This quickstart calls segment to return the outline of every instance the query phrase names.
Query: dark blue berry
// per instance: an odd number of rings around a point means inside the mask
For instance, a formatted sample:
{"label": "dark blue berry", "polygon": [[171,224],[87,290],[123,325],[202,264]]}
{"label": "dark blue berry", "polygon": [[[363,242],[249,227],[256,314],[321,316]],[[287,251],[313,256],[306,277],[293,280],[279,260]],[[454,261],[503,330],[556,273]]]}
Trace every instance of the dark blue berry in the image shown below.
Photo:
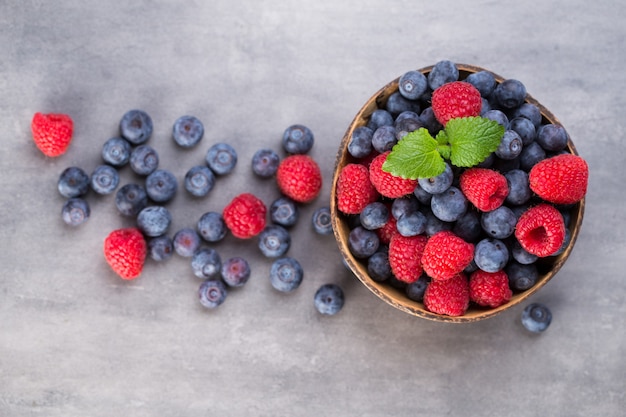
{"label": "dark blue berry", "polygon": [[394,117],[405,111],[411,111],[419,114],[421,112],[420,105],[418,101],[410,100],[401,95],[399,91],[396,91],[389,96],[386,104],[385,109]]}
{"label": "dark blue berry", "polygon": [[546,330],[549,326],[552,319],[552,315],[550,309],[545,305],[538,303],[533,303],[525,307],[521,315],[521,322],[524,327],[531,332],[536,333],[540,333]]}
{"label": "dark blue berry", "polygon": [[541,125],[542,120],[542,116],[539,107],[534,104],[528,103],[524,103],[515,109],[513,113],[513,117],[523,117],[529,119],[533,124],[536,129]]}
{"label": "dark blue berry", "polygon": [[[399,141],[404,138],[408,134],[417,130],[423,127],[422,121],[418,118],[412,118],[408,117],[402,119],[398,121],[398,119],[394,125],[395,133],[396,140]],[[408,111],[403,113],[409,113]]]}
{"label": "dark blue berry", "polygon": [[134,217],[148,205],[148,196],[144,187],[145,186],[133,183],[123,185],[116,193],[115,203],[118,210],[124,216]]}
{"label": "dark blue berry", "polygon": [[432,194],[424,190],[423,190],[419,185],[415,187],[413,194],[416,198],[420,204],[427,206],[431,206],[430,205],[432,198]]}
{"label": "dark blue berry", "polygon": [[270,280],[272,287],[281,292],[289,292],[293,291],[299,287],[303,279],[303,270],[300,264],[296,259],[287,257],[276,259],[272,264],[270,271]]}
{"label": "dark blue berry", "polygon": [[453,223],[443,221],[438,218],[433,214],[431,210],[423,211],[423,213],[426,217],[426,225],[425,234],[428,236],[432,236],[440,231],[447,230],[451,230],[453,226]]}
{"label": "dark blue berry", "polygon": [[390,265],[387,251],[383,251],[379,250],[367,259],[367,266],[368,274],[374,281],[381,282],[385,281],[391,277],[392,273]]}
{"label": "dark blue berry", "polygon": [[445,192],[433,195],[431,202],[431,209],[434,215],[439,219],[445,222],[453,222],[457,220],[467,211],[468,205],[468,200],[458,188],[454,186],[450,186]]}
{"label": "dark blue berry", "polygon": [[101,154],[102,158],[106,163],[116,167],[121,167],[125,165],[129,162],[132,148],[129,142],[122,138],[114,137],[107,140],[103,145]]}
{"label": "dark blue berry", "polygon": [[546,158],[546,153],[544,149],[535,141],[526,146],[524,146],[521,153],[519,157],[520,165],[520,169],[529,172],[533,166],[542,160]]}
{"label": "dark blue berry", "polygon": [[130,157],[130,166],[132,171],[141,176],[146,176],[155,171],[159,164],[159,156],[157,151],[152,147],[148,145],[139,145],[132,150]]}
{"label": "dark blue berry", "polygon": [[270,149],[261,149],[256,151],[252,159],[252,169],[253,173],[262,178],[269,178],[275,175],[279,165],[280,161],[280,157],[274,150]]}
{"label": "dark blue berry", "polygon": [[517,223],[517,217],[511,209],[505,206],[501,206],[491,211],[481,214],[481,225],[484,231],[491,237],[497,239],[504,239],[512,235],[515,230],[515,227]]}
{"label": "dark blue berry", "polygon": [[360,222],[363,227],[368,230],[373,230],[378,229],[382,227],[386,224],[389,219],[390,215],[389,210],[385,204],[381,202],[376,201],[371,203],[364,207],[360,214]]}
{"label": "dark blue berry", "polygon": [[496,87],[496,80],[492,73],[485,71],[477,71],[479,72],[471,73],[463,80],[473,85],[480,93],[482,97],[489,97],[493,92]]}
{"label": "dark blue berry", "polygon": [[568,134],[562,126],[553,124],[545,124],[538,129],[536,139],[537,143],[546,151],[559,151],[566,148],[568,140]]}
{"label": "dark blue berry", "polygon": [[58,190],[61,195],[68,198],[80,197],[86,194],[89,189],[90,182],[89,175],[81,168],[73,166],[67,168],[60,174],[57,185]]}
{"label": "dark blue berry", "polygon": [[174,251],[172,239],[166,235],[161,235],[153,238],[148,241],[148,248],[150,257],[154,260],[158,262],[164,261],[168,259],[173,255]]}
{"label": "dark blue berry", "polygon": [[494,154],[501,159],[507,160],[511,160],[517,158],[521,154],[523,147],[523,143],[521,138],[518,133],[512,130],[506,129],[499,145]]}
{"label": "dark blue berry", "polygon": [[144,235],[151,237],[154,237],[162,235],[166,233],[172,221],[172,217],[169,211],[165,207],[159,206],[150,206],[141,210],[137,216],[137,225]]}
{"label": "dark blue berry", "polygon": [[501,106],[507,109],[513,109],[519,107],[524,101],[526,97],[526,89],[523,83],[514,79],[507,79],[497,85],[494,91],[494,94],[497,101]]}
{"label": "dark blue berry", "polygon": [[333,233],[331,212],[328,206],[317,208],[312,215],[312,220],[313,230],[317,233],[323,235],[328,235]]}
{"label": "dark blue berry", "polygon": [[117,169],[109,165],[100,165],[92,173],[90,180],[91,189],[98,194],[105,195],[112,193],[117,187],[120,181],[120,177]]}
{"label": "dark blue berry", "polygon": [[516,117],[511,119],[509,123],[509,129],[517,132],[522,140],[523,145],[527,145],[534,141],[536,137],[536,129],[533,123],[528,119],[524,117]]}
{"label": "dark blue berry", "polygon": [[419,279],[409,284],[405,288],[405,293],[410,300],[421,302],[423,299],[424,293],[428,285],[428,280],[426,275],[422,275]]}
{"label": "dark blue berry", "polygon": [[521,264],[527,265],[535,262],[539,259],[537,255],[532,254],[525,250],[517,240],[514,240],[510,246],[510,253],[514,260]]}
{"label": "dark blue berry", "polygon": [[529,178],[528,173],[520,169],[514,169],[505,173],[504,175],[507,181],[509,192],[504,202],[511,205],[519,205],[524,204],[529,201],[532,196],[532,192],[529,185]]}
{"label": "dark blue berry", "polygon": [[238,157],[236,151],[231,145],[224,143],[217,143],[210,147],[206,155],[205,160],[209,168],[217,175],[225,175],[233,171],[237,163]]}
{"label": "dark blue berry", "polygon": [[371,115],[369,120],[367,124],[367,127],[374,131],[380,127],[388,125],[393,125],[394,119],[392,115],[387,111],[383,109],[376,109]]}
{"label": "dark blue berry", "polygon": [[138,145],[147,141],[150,137],[153,131],[153,125],[152,120],[146,112],[141,110],[130,110],[122,116],[119,127],[121,136],[133,145]]}
{"label": "dark blue berry", "polygon": [[192,257],[196,250],[200,247],[201,239],[198,233],[194,229],[188,228],[182,228],[176,232],[173,238],[173,243],[174,249],[177,254],[182,257]]}
{"label": "dark blue berry", "polygon": [[411,100],[415,100],[421,97],[426,91],[428,87],[428,81],[426,76],[422,73],[418,71],[408,71],[401,76],[399,80],[399,85],[398,85],[400,94],[406,98]]}
{"label": "dark blue berry", "polygon": [[474,261],[480,269],[486,272],[497,272],[504,268],[509,259],[509,250],[503,241],[497,239],[485,238],[477,243],[475,247],[474,257]]}
{"label": "dark blue berry", "polygon": [[314,296],[314,304],[319,313],[326,315],[336,315],[342,308],[345,301],[343,290],[337,284],[325,284],[318,288]]}
{"label": "dark blue berry", "polygon": [[211,279],[209,280],[203,281],[199,288],[199,299],[202,306],[212,309],[217,307],[221,305],[225,300],[227,296],[227,291],[226,286],[221,280],[215,279]]}
{"label": "dark blue berry", "polygon": [[538,278],[538,270],[535,264],[521,264],[515,261],[511,261],[506,265],[505,271],[508,277],[510,289],[519,292],[527,290],[533,286],[534,286]]}
{"label": "dark blue berry", "polygon": [[258,237],[258,247],[264,256],[270,258],[276,258],[284,255],[289,249],[291,242],[291,237],[288,231],[284,227],[277,225],[268,225],[261,232]]}
{"label": "dark blue berry", "polygon": [[397,219],[396,228],[399,234],[403,236],[416,236],[422,234],[426,231],[426,226],[427,220],[425,215],[421,212],[416,210],[417,211],[410,212],[403,214]]}
{"label": "dark blue berry", "polygon": [[195,276],[202,279],[219,278],[222,266],[222,262],[219,254],[214,248],[200,248],[192,254],[191,264],[192,270]]}
{"label": "dark blue berry", "polygon": [[371,141],[372,146],[377,152],[382,153],[390,151],[397,142],[396,135],[396,130],[394,126],[390,125],[385,125],[376,129],[373,134]]}
{"label": "dark blue berry", "polygon": [[350,155],[356,158],[362,158],[368,155],[372,152],[373,147],[372,142],[373,134],[373,130],[365,126],[361,126],[354,129],[351,135],[349,143],[347,149]]}
{"label": "dark blue berry", "polygon": [[176,177],[169,170],[159,169],[147,176],[145,183],[146,192],[151,200],[160,203],[164,203],[173,199],[177,191],[178,185]]}
{"label": "dark blue berry", "polygon": [[412,196],[394,199],[391,205],[391,214],[393,218],[398,219],[403,215],[407,213],[411,213],[419,209],[419,202],[416,197]]}
{"label": "dark blue berry", "polygon": [[418,178],[418,183],[421,188],[425,191],[432,194],[437,194],[442,193],[448,189],[452,184],[454,177],[452,169],[449,163],[445,163],[445,169],[442,173],[438,175],[433,177],[423,178]]}
{"label": "dark blue berry", "polygon": [[184,187],[187,192],[196,197],[204,197],[212,190],[215,184],[215,176],[211,170],[206,166],[198,165],[189,169],[185,175],[184,182]]}
{"label": "dark blue berry", "polygon": [[424,109],[420,114],[420,120],[425,128],[426,128],[433,137],[435,137],[437,133],[443,129],[443,127],[439,121],[436,118],[433,111],[431,106]]}
{"label": "dark blue berry", "polygon": [[237,257],[232,257],[223,262],[221,269],[221,277],[226,284],[231,287],[241,287],[247,283],[251,275],[251,269],[246,259],[242,257],[236,256]]}
{"label": "dark blue berry", "polygon": [[173,138],[176,144],[184,148],[190,148],[198,144],[204,136],[204,127],[201,121],[197,117],[185,115],[187,116],[182,116],[176,120],[173,126]]}
{"label": "dark blue berry", "polygon": [[467,242],[473,242],[477,240],[481,235],[483,230],[481,224],[479,214],[475,211],[469,210],[459,218],[455,223],[452,230],[455,234]]}
{"label": "dark blue berry", "polygon": [[227,233],[227,228],[222,215],[218,212],[209,211],[203,214],[197,222],[197,230],[202,239],[208,242],[217,242],[223,239]]}
{"label": "dark blue berry", "polygon": [[314,142],[314,136],[312,130],[305,126],[300,124],[296,124],[288,127],[283,133],[282,142],[283,149],[288,153],[293,154],[306,154],[312,149]]}
{"label": "dark blue berry", "polygon": [[448,60],[443,60],[436,63],[428,75],[428,83],[430,87],[433,91],[444,84],[450,82],[457,81],[459,77],[459,72],[456,64]]}
{"label": "dark blue berry", "polygon": [[493,109],[484,113],[482,116],[483,117],[493,121],[495,121],[505,128],[506,129],[507,129],[509,124],[509,120],[505,113],[500,110],[494,109]]}
{"label": "dark blue berry", "polygon": [[80,198],[69,198],[64,204],[62,208],[62,218],[65,223],[71,226],[78,226],[82,224],[87,221],[90,215],[90,208],[88,203],[84,199]]}
{"label": "dark blue berry", "polygon": [[378,235],[373,231],[368,230],[361,226],[358,226],[350,231],[348,241],[348,246],[351,253],[357,258],[366,258],[374,254],[378,250],[380,243]]}
{"label": "dark blue berry", "polygon": [[278,198],[271,203],[269,208],[271,221],[282,226],[289,227],[295,225],[299,217],[299,210],[297,204],[292,199],[283,196]]}

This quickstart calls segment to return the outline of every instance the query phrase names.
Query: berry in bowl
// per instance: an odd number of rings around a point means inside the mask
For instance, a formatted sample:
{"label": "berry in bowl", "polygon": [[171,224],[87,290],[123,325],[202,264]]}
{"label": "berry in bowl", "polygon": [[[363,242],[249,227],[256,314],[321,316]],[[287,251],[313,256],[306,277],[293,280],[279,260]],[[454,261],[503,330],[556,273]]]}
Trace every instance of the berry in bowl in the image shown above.
{"label": "berry in bowl", "polygon": [[582,222],[588,179],[588,165],[578,153],[566,130],[552,113],[528,94],[522,81],[504,78],[480,67],[441,61],[434,65],[405,73],[376,92],[359,111],[345,133],[338,152],[331,190],[331,212],[335,236],[347,265],[360,281],[379,298],[404,312],[431,320],[456,323],[476,321],[491,317],[521,302],[540,289],[557,273],[572,251]]}

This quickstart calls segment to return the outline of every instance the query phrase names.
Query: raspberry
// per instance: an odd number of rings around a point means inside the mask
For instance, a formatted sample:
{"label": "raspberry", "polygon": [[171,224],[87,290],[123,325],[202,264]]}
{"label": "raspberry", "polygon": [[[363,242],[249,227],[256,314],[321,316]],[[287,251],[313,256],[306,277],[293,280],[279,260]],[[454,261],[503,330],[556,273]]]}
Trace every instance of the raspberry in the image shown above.
{"label": "raspberry", "polygon": [[463,271],[472,261],[474,254],[474,245],[465,241],[450,231],[444,230],[437,233],[430,237],[427,243],[421,260],[424,271],[434,280],[445,280],[450,279],[457,274]]}
{"label": "raspberry", "polygon": [[106,238],[104,244],[104,255],[107,262],[116,274],[117,273],[122,279],[129,280],[137,278],[141,273],[147,253],[147,244],[141,232],[138,228],[125,228],[112,231]]}
{"label": "raspberry", "polygon": [[393,235],[398,234],[397,225],[397,220],[392,216],[390,216],[387,222],[384,226],[375,230],[380,240],[380,243],[389,244]]}
{"label": "raspberry", "polygon": [[38,149],[45,155],[49,157],[57,157],[65,153],[71,141],[73,132],[73,122],[69,115],[61,114],[44,114],[37,112],[34,116],[31,123],[31,128],[33,140]]}
{"label": "raspberry", "polygon": [[423,270],[420,262],[424,249],[427,244],[428,238],[423,235],[419,235],[410,237],[406,237],[396,233],[391,238],[389,245],[389,250],[388,254],[390,266],[393,274],[399,280],[407,283],[411,283],[417,281],[423,273]]}
{"label": "raspberry", "polygon": [[453,118],[476,116],[480,115],[482,104],[482,99],[480,93],[474,86],[469,83],[461,81],[455,81],[444,84],[432,93],[432,107],[435,117],[444,127],[448,121]]}
{"label": "raspberry", "polygon": [[529,174],[529,183],[531,190],[543,199],[549,202],[557,204],[570,204],[578,202],[585,196],[587,189],[589,171],[588,166],[585,160],[579,156],[571,154],[561,154],[541,161],[534,165]]}
{"label": "raspberry", "polygon": [[507,274],[502,270],[495,272],[486,272],[479,269],[470,274],[469,283],[470,300],[481,306],[485,306],[493,308],[497,307],[509,301],[512,295]]}
{"label": "raspberry", "polygon": [[542,203],[538,205],[530,208],[521,215],[517,223],[515,231],[515,236],[524,250],[532,254],[541,257],[550,256],[560,249],[563,244],[565,237],[565,227],[563,218],[560,212],[552,205],[546,203]]}
{"label": "raspberry", "polygon": [[309,155],[296,154],[286,157],[279,165],[276,174],[276,181],[281,192],[295,201],[302,203],[308,203],[315,199],[318,195],[322,186],[322,177],[320,169],[317,163]]}
{"label": "raspberry", "polygon": [[469,291],[469,285],[466,277],[464,273],[458,273],[449,279],[442,281],[431,281],[428,285],[425,291],[423,300],[425,308],[433,313],[451,316],[462,316],[468,309],[470,300]]}
{"label": "raspberry", "polygon": [[362,211],[364,207],[378,199],[379,195],[369,179],[369,171],[364,165],[352,163],[343,167],[338,176],[336,187],[338,209],[345,214],[358,214]]}
{"label": "raspberry", "polygon": [[390,198],[399,198],[412,193],[418,184],[417,180],[401,178],[383,170],[382,167],[390,151],[387,151],[374,158],[370,164],[369,169],[370,180],[376,189],[382,196]]}
{"label": "raspberry", "polygon": [[481,211],[486,212],[494,210],[502,205],[509,193],[508,183],[506,177],[498,172],[490,169],[482,168],[470,168],[464,172],[460,177],[460,186],[463,193],[474,206]]}
{"label": "raspberry", "polygon": [[223,210],[222,216],[227,227],[235,237],[242,239],[247,239],[256,236],[265,228],[267,208],[261,200],[252,194],[248,193],[243,193],[233,198],[233,199]]}

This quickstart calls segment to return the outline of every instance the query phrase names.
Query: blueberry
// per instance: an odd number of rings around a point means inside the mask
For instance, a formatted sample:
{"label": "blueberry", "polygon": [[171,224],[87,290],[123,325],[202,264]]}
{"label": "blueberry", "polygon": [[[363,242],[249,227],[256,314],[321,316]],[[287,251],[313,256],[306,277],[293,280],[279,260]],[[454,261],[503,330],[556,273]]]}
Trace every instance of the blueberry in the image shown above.
{"label": "blueberry", "polygon": [[430,210],[422,212],[422,213],[426,216],[426,226],[425,233],[427,236],[431,236],[435,234],[440,231],[447,230],[452,230],[453,224],[449,222],[443,221],[436,217]]}
{"label": "blueberry", "polygon": [[391,214],[396,220],[400,218],[403,214],[415,212],[419,209],[419,201],[414,196],[405,197],[394,199],[391,205]]}
{"label": "blueberry", "polygon": [[536,129],[533,123],[528,119],[524,117],[516,117],[511,119],[509,123],[509,129],[517,132],[522,140],[522,144],[527,145],[534,141],[536,137]]}
{"label": "blueberry", "polygon": [[487,112],[491,110],[492,110],[492,106],[488,99],[484,97],[481,97],[481,106],[480,115],[482,116]]}
{"label": "blueberry", "polygon": [[473,85],[480,93],[482,97],[489,97],[494,91],[496,87],[496,80],[492,73],[485,71],[479,71],[474,73],[469,74],[464,81],[465,81]]}
{"label": "blueberry", "polygon": [[526,265],[534,263],[538,260],[538,256],[530,253],[524,249],[518,241],[514,240],[511,245],[510,251],[512,256],[514,260],[521,264],[525,264]]}
{"label": "blueberry", "polygon": [[549,326],[552,319],[552,315],[550,309],[546,306],[540,303],[532,303],[525,307],[521,315],[521,322],[524,327],[531,332],[536,333],[540,333],[546,330]]}
{"label": "blueberry", "polygon": [[200,248],[192,254],[191,264],[192,270],[195,276],[202,279],[219,278],[222,266],[222,262],[219,254],[214,248]]}
{"label": "blueberry", "polygon": [[544,149],[535,141],[526,146],[524,146],[521,152],[519,157],[520,163],[520,168],[525,171],[529,172],[533,166],[542,160],[546,158],[546,153]]}
{"label": "blueberry", "polygon": [[497,272],[503,269],[509,260],[509,252],[507,246],[501,240],[489,238],[485,238],[478,242],[475,247],[474,261],[480,269],[486,272]]}
{"label": "blueberry", "polygon": [[275,175],[279,165],[280,161],[280,157],[274,150],[270,149],[261,149],[256,151],[252,159],[252,169],[253,173],[262,178],[269,178]]}
{"label": "blueberry", "polygon": [[331,212],[329,206],[325,206],[319,208],[315,210],[312,216],[312,220],[313,230],[317,233],[323,235],[328,235],[333,233]]}
{"label": "blueberry", "polygon": [[405,293],[408,298],[414,301],[418,301],[419,302],[423,301],[424,293],[428,285],[427,275],[422,275],[419,279],[409,284],[405,288]]}
{"label": "blueberry", "polygon": [[382,227],[386,224],[389,219],[390,214],[389,210],[385,204],[381,202],[376,201],[371,203],[364,207],[360,214],[360,222],[363,227],[368,230],[373,230],[378,229]]}
{"label": "blueberry", "polygon": [[501,206],[491,211],[481,214],[481,225],[484,231],[491,237],[497,239],[504,239],[512,235],[515,230],[515,227],[517,223],[517,217],[513,211],[506,206]]}
{"label": "blueberry", "polygon": [[440,131],[444,128],[436,118],[433,112],[432,107],[428,106],[420,114],[420,120],[425,128],[426,128],[433,137]]}
{"label": "blueberry", "polygon": [[299,210],[294,200],[284,196],[278,198],[271,203],[269,208],[271,221],[282,226],[289,227],[295,225],[299,217]]}
{"label": "blueberry", "polygon": [[184,148],[189,148],[193,147],[199,143],[203,137],[204,133],[204,127],[201,121],[197,117],[186,115],[187,116],[182,116],[174,122],[172,135],[176,144]]}
{"label": "blueberry", "polygon": [[397,221],[396,227],[399,234],[403,236],[415,236],[423,234],[426,230],[426,226],[427,220],[425,215],[421,212],[416,210],[412,212],[406,213],[400,216],[400,217]]}
{"label": "blueberry", "polygon": [[367,268],[369,276],[375,281],[380,282],[385,281],[391,277],[392,273],[390,265],[387,251],[379,251],[370,256],[367,260]]}
{"label": "blueberry", "polygon": [[509,120],[505,113],[500,110],[494,109],[493,109],[484,113],[482,116],[483,117],[493,121],[495,121],[505,128],[506,129],[507,129],[509,124]]}
{"label": "blueberry", "polygon": [[399,123],[405,120],[406,119],[418,120],[421,122],[419,114],[413,111],[403,111],[402,113],[398,114],[392,124],[394,126]]}
{"label": "blueberry", "polygon": [[443,60],[436,63],[433,67],[428,76],[428,83],[430,87],[433,91],[444,84],[450,82],[457,81],[459,77],[459,72],[456,64],[448,60]]}
{"label": "blueberry", "polygon": [[151,200],[160,203],[164,203],[173,199],[177,191],[178,186],[176,177],[168,170],[158,169],[147,176],[145,183],[146,192]]}
{"label": "blueberry", "polygon": [[399,85],[398,85],[400,94],[406,98],[412,100],[416,100],[425,93],[428,87],[428,81],[425,75],[418,71],[408,71],[401,76],[399,80]]}
{"label": "blueberry", "polygon": [[221,271],[221,275],[224,282],[231,287],[241,287],[247,283],[251,275],[251,269],[249,264],[245,258],[237,256],[228,259],[222,264]]}
{"label": "blueberry", "polygon": [[495,89],[494,94],[497,101],[501,106],[507,109],[513,109],[519,107],[525,100],[527,91],[523,83],[514,79],[507,79],[500,83]]}
{"label": "blueberry", "polygon": [[147,141],[150,137],[153,131],[153,125],[152,120],[146,112],[141,110],[130,110],[123,115],[119,127],[121,136],[133,145],[138,145]]}
{"label": "blueberry", "polygon": [[454,186],[450,186],[445,192],[433,195],[431,202],[431,209],[434,215],[439,219],[445,222],[452,222],[457,220],[467,211],[468,205],[468,200],[458,188]]}
{"label": "blueberry", "polygon": [[150,206],[141,210],[137,216],[137,226],[146,236],[155,237],[165,234],[170,226],[172,219],[170,212],[164,207],[160,206]]}
{"label": "blueberry", "polygon": [[374,131],[380,127],[388,125],[393,125],[394,119],[392,115],[387,111],[383,109],[376,109],[370,116],[370,118],[367,124],[367,127]]}
{"label": "blueberry", "polygon": [[366,258],[374,254],[378,250],[380,243],[378,235],[374,232],[366,229],[361,226],[357,226],[349,232],[348,246],[351,253],[357,258]]}
{"label": "blueberry", "polygon": [[291,238],[289,232],[284,227],[277,225],[267,225],[258,237],[258,247],[264,256],[270,258],[276,258],[284,255],[289,249],[291,242]]}
{"label": "blueberry", "polygon": [[227,143],[217,143],[210,147],[206,155],[205,159],[208,166],[216,175],[225,175],[233,171],[237,163],[238,158],[235,149]]}
{"label": "blueberry", "polygon": [[129,142],[122,138],[114,137],[107,140],[103,145],[101,154],[102,158],[106,163],[116,167],[121,167],[125,165],[129,162],[132,148]]}
{"label": "blueberry", "polygon": [[290,126],[284,131],[282,139],[282,146],[287,153],[294,154],[306,154],[312,149],[314,142],[314,136],[312,130],[305,126],[300,124],[297,124]]}
{"label": "blueberry", "polygon": [[568,134],[562,126],[553,124],[544,124],[538,130],[536,140],[543,149],[547,151],[559,151],[566,148],[568,140]]}
{"label": "blueberry", "polygon": [[287,257],[276,259],[272,264],[270,271],[270,280],[272,287],[281,292],[289,292],[293,291],[299,287],[303,279],[303,270],[300,264],[296,259]]}
{"label": "blueberry", "polygon": [[519,156],[512,159],[504,159],[500,158],[494,154],[491,155],[494,155],[493,161],[491,165],[491,169],[498,171],[503,174],[509,171],[513,170],[520,169],[521,163]]}
{"label": "blueberry", "polygon": [[157,151],[152,147],[148,145],[139,145],[132,150],[130,157],[130,166],[132,171],[139,175],[146,176],[155,171],[159,164],[159,156]]}
{"label": "blueberry", "polygon": [[507,181],[509,192],[504,202],[513,205],[519,205],[524,204],[529,201],[532,196],[532,192],[529,185],[529,178],[528,173],[520,169],[514,169],[505,173],[504,175]]}
{"label": "blueberry", "polygon": [[410,100],[401,95],[399,91],[396,91],[389,96],[386,104],[385,108],[392,116],[396,116],[405,111],[411,111],[416,113],[420,113],[421,109],[418,101]]}
{"label": "blueberry", "polygon": [[448,189],[452,184],[454,177],[452,169],[449,163],[445,163],[445,169],[442,173],[438,175],[433,177],[423,178],[418,178],[418,183],[423,190],[429,193],[433,194],[437,194],[442,193]]}
{"label": "blueberry", "polygon": [[93,172],[90,179],[90,183],[91,189],[98,194],[105,195],[112,193],[117,187],[120,181],[120,177],[117,169],[109,165],[99,165]]}
{"label": "blueberry", "polygon": [[536,130],[541,124],[542,120],[542,116],[539,107],[534,104],[528,103],[524,103],[515,109],[513,113],[513,117],[523,117],[529,119],[533,124]]}
{"label": "blueberry", "polygon": [[161,235],[153,238],[148,241],[148,248],[150,257],[157,262],[164,261],[168,259],[173,255],[174,251],[172,239],[166,235]]}
{"label": "blueberry", "polygon": [[467,242],[473,242],[477,240],[481,235],[483,230],[481,224],[479,214],[475,211],[469,210],[459,218],[455,223],[452,229],[453,232]]}
{"label": "blueberry", "polygon": [[424,126],[422,122],[419,118],[410,118],[406,117],[398,121],[398,119],[394,125],[395,133],[396,140],[398,141],[402,139],[407,135],[412,132],[416,131]]}
{"label": "blueberry", "polygon": [[347,149],[351,156],[358,158],[362,158],[368,155],[372,152],[373,147],[372,142],[373,134],[373,130],[365,126],[361,126],[354,129],[350,137]]}
{"label": "blueberry", "polygon": [[64,204],[62,208],[62,218],[65,223],[71,226],[78,226],[82,224],[87,221],[90,215],[90,208],[88,203],[84,199],[75,197],[67,200]]}
{"label": "blueberry", "polygon": [[314,304],[319,313],[326,315],[335,315],[341,310],[344,304],[344,294],[342,288],[335,284],[325,284],[318,288],[314,296]]}
{"label": "blueberry", "polygon": [[89,189],[90,181],[89,176],[83,169],[73,166],[65,169],[63,171],[60,175],[58,180],[57,187],[60,194],[65,197],[70,198],[79,197],[85,195]]}
{"label": "blueberry", "polygon": [[222,215],[218,212],[209,211],[203,214],[197,222],[197,230],[202,239],[208,242],[217,242],[223,239],[227,233],[227,228]]}
{"label": "blueberry", "polygon": [[415,196],[419,203],[428,206],[430,206],[432,198],[432,194],[424,190],[419,186],[419,185],[415,187],[413,194]]}
{"label": "blueberry", "polygon": [[175,252],[180,256],[188,258],[193,256],[194,252],[199,248],[201,241],[199,234],[193,229],[189,228],[182,228],[175,233],[173,239],[173,244]]}
{"label": "blueberry", "polygon": [[148,202],[148,196],[144,187],[141,185],[133,183],[128,183],[117,190],[115,200],[116,206],[119,212],[124,216],[133,217],[137,216],[139,212],[147,206]]}
{"label": "blueberry", "polygon": [[225,300],[227,296],[227,291],[226,286],[221,280],[213,279],[203,281],[199,288],[199,299],[202,306],[212,309],[217,307],[221,305]]}
{"label": "blueberry", "polygon": [[535,284],[538,278],[538,272],[536,264],[521,264],[515,261],[510,261],[507,265],[505,269],[509,281],[509,285],[511,289],[518,292],[527,290]]}
{"label": "blueberry", "polygon": [[522,139],[516,131],[506,129],[499,145],[495,152],[496,156],[502,159],[506,160],[510,160],[514,159],[520,155],[522,151],[523,147]]}
{"label": "blueberry", "polygon": [[211,170],[206,166],[198,165],[189,169],[185,175],[184,182],[184,186],[185,190],[195,197],[204,197],[212,190],[215,184],[215,176]]}
{"label": "blueberry", "polygon": [[396,135],[396,130],[394,126],[390,125],[385,125],[376,129],[373,134],[371,140],[372,147],[379,153],[383,153],[387,151],[390,151],[397,142]]}

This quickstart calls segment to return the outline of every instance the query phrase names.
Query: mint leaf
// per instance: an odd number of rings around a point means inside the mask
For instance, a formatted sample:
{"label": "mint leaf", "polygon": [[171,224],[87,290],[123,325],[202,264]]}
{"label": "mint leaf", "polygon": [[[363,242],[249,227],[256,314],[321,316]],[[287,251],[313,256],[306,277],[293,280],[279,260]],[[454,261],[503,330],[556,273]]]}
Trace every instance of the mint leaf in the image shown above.
{"label": "mint leaf", "polygon": [[478,164],[482,162],[493,152],[498,148],[505,130],[503,126],[492,120],[481,117],[465,117],[448,120],[445,129],[451,152],[450,160],[453,165],[460,167],[470,167]]}
{"label": "mint leaf", "polygon": [[411,132],[401,139],[392,149],[383,165],[383,170],[397,176],[407,179],[427,178],[439,175],[445,170],[445,162],[438,150],[440,144],[430,134],[426,128],[421,128]]}

